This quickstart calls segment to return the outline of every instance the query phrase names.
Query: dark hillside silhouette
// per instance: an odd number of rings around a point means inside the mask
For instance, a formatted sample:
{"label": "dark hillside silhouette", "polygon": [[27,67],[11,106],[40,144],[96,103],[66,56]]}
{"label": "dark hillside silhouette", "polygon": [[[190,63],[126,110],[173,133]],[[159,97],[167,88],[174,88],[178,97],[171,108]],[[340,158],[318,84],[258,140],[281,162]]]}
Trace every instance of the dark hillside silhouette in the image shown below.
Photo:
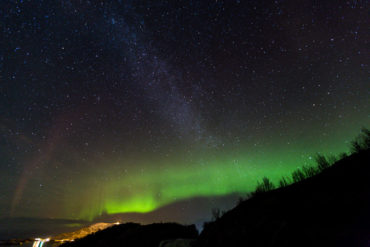
{"label": "dark hillside silhouette", "polygon": [[194,225],[186,226],[174,223],[161,223],[146,225],[142,225],[135,223],[127,223],[125,224],[117,225],[87,236],[87,237],[63,244],[61,247],[83,247],[81,246],[92,247],[120,246],[131,247],[158,247],[161,241],[181,238],[184,239],[193,239],[197,237],[198,233]]}
{"label": "dark hillside silhouette", "polygon": [[[310,176],[305,175],[302,171],[293,174],[293,179],[296,183],[289,185],[282,180],[280,189],[266,191],[266,186],[262,186],[262,193],[255,193],[250,199],[240,202],[238,206],[226,213],[214,222],[207,223],[197,242],[197,246],[211,247],[222,246],[257,246],[261,247],[268,246],[347,246],[370,246],[370,167],[369,132],[363,131],[362,137],[355,143],[354,154],[338,161],[331,166],[319,156],[318,165],[322,171],[316,174],[311,171],[306,171]],[[261,185],[258,186],[255,192],[261,192]]]}

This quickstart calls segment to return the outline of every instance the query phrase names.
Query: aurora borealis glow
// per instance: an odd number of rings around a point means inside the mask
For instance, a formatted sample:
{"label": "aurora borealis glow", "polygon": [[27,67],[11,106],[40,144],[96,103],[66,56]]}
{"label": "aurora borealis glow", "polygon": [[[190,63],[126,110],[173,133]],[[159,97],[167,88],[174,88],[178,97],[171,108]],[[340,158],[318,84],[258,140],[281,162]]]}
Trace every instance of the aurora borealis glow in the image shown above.
{"label": "aurora borealis glow", "polygon": [[9,1],[0,3],[1,28],[0,73],[0,155],[0,217],[25,217],[92,220],[104,214],[147,213],[173,203],[198,197],[215,197],[236,194],[243,196],[255,188],[257,181],[266,176],[276,182],[300,166],[314,163],[312,156],[317,152],[336,155],[348,149],[349,142],[370,122],[368,43],[367,28],[369,24],[365,1],[323,1],[316,3],[309,1],[214,1],[136,1],[58,1],[51,3],[40,1]]}

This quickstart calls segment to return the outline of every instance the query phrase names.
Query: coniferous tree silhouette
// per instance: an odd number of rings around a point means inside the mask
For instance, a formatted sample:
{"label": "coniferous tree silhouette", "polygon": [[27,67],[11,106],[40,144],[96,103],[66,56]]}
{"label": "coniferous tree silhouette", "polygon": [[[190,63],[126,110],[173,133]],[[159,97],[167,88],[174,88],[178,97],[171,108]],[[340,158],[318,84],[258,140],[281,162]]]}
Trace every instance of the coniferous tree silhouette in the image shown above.
{"label": "coniferous tree silhouette", "polygon": [[330,166],[330,163],[329,162],[324,155],[318,154],[315,156],[315,160],[317,164],[317,169],[318,167],[319,171],[322,171]]}
{"label": "coniferous tree silhouette", "polygon": [[295,183],[298,182],[299,182],[305,179],[305,176],[301,169],[299,169],[295,170],[292,174],[292,178]]}
{"label": "coniferous tree silhouette", "polygon": [[289,181],[283,176],[279,182],[280,188],[283,187],[285,187],[289,185]]}
{"label": "coniferous tree silhouette", "polygon": [[354,153],[358,153],[365,150],[370,149],[370,130],[366,128],[362,128],[361,130],[361,134],[354,140],[351,143],[351,151]]}

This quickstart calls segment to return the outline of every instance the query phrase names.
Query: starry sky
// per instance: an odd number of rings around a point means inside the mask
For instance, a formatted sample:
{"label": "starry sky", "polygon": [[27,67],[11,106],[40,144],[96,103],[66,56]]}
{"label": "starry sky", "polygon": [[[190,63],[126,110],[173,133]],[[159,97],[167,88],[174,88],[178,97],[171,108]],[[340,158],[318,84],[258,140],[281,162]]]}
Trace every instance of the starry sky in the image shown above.
{"label": "starry sky", "polygon": [[[348,150],[348,145],[363,126],[368,127],[370,122],[369,33],[369,2],[360,0],[340,1],[279,0],[273,1],[248,0],[106,1],[76,1],[8,0],[0,3],[0,217],[21,217],[93,220],[102,215],[133,213],[152,213],[159,209],[197,198],[218,198],[210,201],[209,208],[226,206],[231,195],[244,195],[254,189],[258,180],[267,175],[274,182],[297,168],[314,162],[312,157],[317,153],[337,155]],[[189,212],[200,217],[196,207],[188,207]],[[179,205],[177,215],[187,208]]]}

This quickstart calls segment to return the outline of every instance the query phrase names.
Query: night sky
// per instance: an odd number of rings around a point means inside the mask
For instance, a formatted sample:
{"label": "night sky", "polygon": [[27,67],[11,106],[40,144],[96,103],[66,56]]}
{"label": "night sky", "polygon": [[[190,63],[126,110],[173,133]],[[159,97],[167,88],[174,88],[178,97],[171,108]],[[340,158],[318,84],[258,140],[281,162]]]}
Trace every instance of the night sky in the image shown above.
{"label": "night sky", "polygon": [[76,1],[7,0],[0,3],[0,217],[22,217],[91,220],[102,215],[129,213],[148,213],[172,204],[201,197],[226,199],[231,195],[244,195],[254,189],[258,181],[265,175],[275,182],[282,176],[288,175],[298,167],[314,163],[314,154],[336,155],[348,149],[349,142],[370,122],[370,59],[369,2],[360,0],[340,1],[279,0],[275,1],[247,0],[177,1]]}

